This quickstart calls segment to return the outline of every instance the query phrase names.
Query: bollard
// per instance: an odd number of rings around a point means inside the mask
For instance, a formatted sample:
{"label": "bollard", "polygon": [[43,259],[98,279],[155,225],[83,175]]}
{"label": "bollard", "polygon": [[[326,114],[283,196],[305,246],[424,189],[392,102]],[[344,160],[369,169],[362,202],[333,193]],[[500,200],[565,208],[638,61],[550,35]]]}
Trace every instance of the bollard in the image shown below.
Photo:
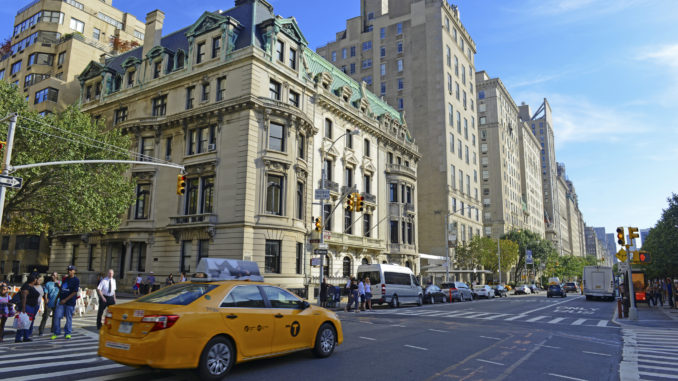
{"label": "bollard", "polygon": [[454,302],[452,295],[452,293],[451,289],[448,289],[449,295],[449,302],[452,303]]}
{"label": "bollard", "polygon": [[622,304],[621,299],[617,299],[618,315],[619,318],[622,318]]}

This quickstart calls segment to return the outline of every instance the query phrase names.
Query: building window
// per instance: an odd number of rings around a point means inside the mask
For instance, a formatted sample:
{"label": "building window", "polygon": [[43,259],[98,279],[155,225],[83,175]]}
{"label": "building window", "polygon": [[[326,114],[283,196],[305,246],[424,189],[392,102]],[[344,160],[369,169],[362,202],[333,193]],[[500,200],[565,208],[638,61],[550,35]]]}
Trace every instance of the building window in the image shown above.
{"label": "building window", "polygon": [[363,214],[363,236],[367,237],[371,237],[371,215],[367,214]]}
{"label": "building window", "polygon": [[346,59],[347,57],[347,50],[346,48],[342,48],[342,59]]}
{"label": "building window", "polygon": [[392,202],[397,202],[398,200],[398,194],[397,190],[398,186],[397,183],[390,183],[389,186],[389,201]]}
{"label": "building window", "polygon": [[187,147],[188,149],[187,154],[192,155],[201,153],[209,151],[211,147],[209,146],[215,146],[216,143],[215,126],[213,125],[190,129],[188,133],[188,142]]}
{"label": "building window", "polygon": [[185,200],[184,211],[186,215],[193,215],[198,213],[199,178],[189,178],[186,182],[186,193]]}
{"label": "building window", "polygon": [[351,46],[350,49],[350,56],[353,57],[356,55],[356,50],[355,46]]}
{"label": "building window", "polygon": [[281,249],[282,241],[278,240],[266,240],[265,255],[265,273],[280,273],[281,253]]}
{"label": "building window", "polygon": [[5,69],[1,69],[3,70],[0,70],[0,80],[4,79]]}
{"label": "building window", "polygon": [[333,134],[332,131],[332,122],[331,120],[326,118],[325,121],[325,129],[324,134],[325,138],[332,139]]}
{"label": "building window", "polygon": [[398,72],[402,72],[403,70],[403,61],[404,60],[401,59],[397,60],[397,68]]}
{"label": "building window", "polygon": [[290,90],[289,93],[289,103],[294,106],[297,107],[299,107],[299,102],[300,95],[294,91]]}
{"label": "building window", "polygon": [[142,137],[140,143],[140,148],[139,152],[140,154],[139,161],[151,161],[153,157],[154,147],[154,138],[150,137]]}
{"label": "building window", "polygon": [[396,26],[396,32],[399,36],[400,33],[401,35],[403,31],[402,27],[402,23],[397,23]]}
{"label": "building window", "polygon": [[190,271],[190,265],[191,261],[190,260],[192,256],[192,241],[188,240],[184,240],[181,242],[180,257],[180,264],[179,268],[180,272],[186,272]]}
{"label": "building window", "polygon": [[269,149],[279,151],[285,151],[285,127],[280,124],[271,122],[269,126]]}
{"label": "building window", "polygon": [[398,90],[403,90],[404,88],[404,82],[403,78],[398,78],[397,82]]}
{"label": "building window", "polygon": [[351,261],[350,257],[346,256],[343,258],[342,265],[342,273],[343,277],[350,277],[351,275]]}
{"label": "building window", "polygon": [[74,30],[80,33],[84,33],[84,23],[81,21],[74,18],[71,18],[70,23],[70,29]]}
{"label": "building window", "polygon": [[380,85],[380,91],[381,95],[385,95],[386,91],[386,85],[383,81]]}
{"label": "building window", "polygon": [[289,51],[289,65],[292,69],[296,69],[297,67],[297,51],[294,49],[290,48]]}
{"label": "building window", "polygon": [[202,86],[201,97],[201,101],[204,102],[209,100],[210,88],[210,83],[203,83]]}
{"label": "building window", "polygon": [[167,95],[163,95],[152,99],[152,116],[162,116],[166,115],[167,97]]}
{"label": "building window", "polygon": [[398,225],[398,221],[390,221],[390,243],[392,243],[396,244],[399,242],[398,239],[398,231],[399,227]]}
{"label": "building window", "polygon": [[353,147],[353,139],[351,131],[347,129],[346,132],[346,147],[352,149]]}
{"label": "building window", "polygon": [[349,210],[345,210],[344,213],[344,234],[353,234],[352,224],[353,216],[353,212]]}
{"label": "building window", "polygon": [[298,242],[296,245],[296,273],[298,274],[302,274],[303,266],[303,243]]}
{"label": "building window", "polygon": [[54,61],[54,56],[53,54],[43,53],[34,53],[30,55],[29,55],[27,67],[35,64],[37,65],[41,65],[52,66]]}
{"label": "building window", "polygon": [[225,95],[225,85],[226,77],[219,77],[217,79],[216,100],[219,101],[223,100]]}
{"label": "building window", "polygon": [[156,61],[154,64],[153,74],[153,78],[157,78],[159,77],[161,73],[162,61]]}
{"label": "building window", "polygon": [[12,64],[10,74],[13,75],[20,71],[22,62],[21,60],[18,61]]}
{"label": "building window", "polygon": [[362,80],[363,81],[368,85],[371,85],[372,83],[372,76],[365,76],[367,77],[363,77]]}
{"label": "building window", "polygon": [[281,85],[278,81],[270,80],[269,91],[270,89],[270,98],[279,101],[281,98]]}
{"label": "building window", "polygon": [[362,61],[362,68],[365,69],[370,68],[372,65],[372,60],[370,59],[366,59]]}
{"label": "building window", "polygon": [[136,197],[134,219],[148,219],[150,214],[150,184],[138,184],[137,187]]}
{"label": "building window", "polygon": [[332,209],[332,205],[330,204],[326,204],[324,205],[323,216],[324,226],[324,230],[331,231],[332,231],[332,214],[331,216]]}
{"label": "building window", "polygon": [[333,178],[333,163],[331,160],[327,159],[326,158],[324,162],[325,176],[326,180],[327,180],[331,181]]}
{"label": "building window", "polygon": [[197,44],[196,59],[196,63],[200,64],[203,60],[205,55],[205,44],[204,42]]}
{"label": "building window", "polygon": [[126,107],[121,107],[123,108],[116,109],[114,112],[114,125],[116,125],[126,120],[128,115],[128,108]]}
{"label": "building window", "polygon": [[364,41],[362,45],[362,50],[365,51],[372,49],[372,41]]}
{"label": "building window", "polygon": [[59,90],[49,87],[42,90],[36,92],[35,95],[34,104],[38,104],[48,100],[53,102],[57,102],[58,96],[58,91]]}
{"label": "building window", "polygon": [[364,153],[363,151],[364,156],[369,157],[370,157],[370,142],[368,139],[364,139]]}
{"label": "building window", "polygon": [[403,42],[401,41],[400,40],[397,44],[397,52],[399,53],[403,53]]}
{"label": "building window", "polygon": [[380,30],[380,39],[384,39],[386,36],[386,29],[383,27],[381,27]]}
{"label": "building window", "polygon": [[393,156],[392,152],[387,152],[387,159],[389,164],[393,164]]}
{"label": "building window", "polygon": [[296,213],[296,218],[300,220],[303,220],[304,216],[304,205],[305,207],[304,198],[304,183],[302,182],[297,182],[296,203],[297,208]]}
{"label": "building window", "polygon": [[364,182],[364,192],[367,194],[371,194],[371,176],[366,174],[364,177],[363,184]]}
{"label": "building window", "polygon": [[166,159],[168,162],[171,158],[172,148],[172,137],[168,137],[169,138],[166,138]]}
{"label": "building window", "polygon": [[97,28],[93,28],[93,36],[92,36],[94,40],[98,41],[100,38],[100,30]]}
{"label": "building window", "polygon": [[486,118],[485,116],[481,116],[479,119],[479,124],[481,125],[485,125],[486,123]]}
{"label": "building window", "polygon": [[386,55],[386,48],[382,46],[380,49],[380,57],[385,57]]}
{"label": "building window", "polygon": [[94,270],[93,266],[94,254],[94,250],[96,246],[91,244],[88,247],[88,262],[87,269],[88,271],[92,271]]}
{"label": "building window", "polygon": [[212,58],[214,58],[218,57],[221,47],[221,38],[219,37],[215,37],[217,38],[213,38],[212,43]]}
{"label": "building window", "polygon": [[198,243],[198,251],[196,261],[196,266],[199,264],[202,258],[208,258],[209,256],[209,240],[203,239],[205,240],[199,240]]}
{"label": "building window", "polygon": [[284,42],[280,40],[277,40],[276,47],[276,55],[278,60],[282,62],[284,62]]}
{"label": "building window", "polygon": [[201,195],[200,208],[200,212],[204,214],[208,213],[212,213],[214,210],[213,206],[214,192],[214,176],[206,176],[201,178],[202,184]]}
{"label": "building window", "polygon": [[[134,84],[134,77],[135,71],[130,71],[128,72],[127,73],[127,87],[132,87]],[[61,53],[60,56],[61,58]]]}
{"label": "building window", "polygon": [[355,72],[355,63],[351,63],[350,66],[350,74],[354,74]]}
{"label": "building window", "polygon": [[386,65],[387,64],[384,63],[380,64],[380,74],[381,76],[385,76],[386,74]]}
{"label": "building window", "polygon": [[297,138],[297,150],[298,148],[297,157],[300,159],[305,159],[306,143],[305,135],[301,134],[299,134]]}
{"label": "building window", "polygon": [[397,100],[398,104],[398,108],[400,109],[404,109],[404,102],[403,98],[398,98]]}
{"label": "building window", "polygon": [[275,175],[267,175],[266,208],[266,212],[271,214],[278,215],[282,215],[283,193],[283,177]]}
{"label": "building window", "polygon": [[332,62],[336,62],[337,58],[336,51],[332,51],[331,54],[331,60]]}
{"label": "building window", "polygon": [[194,94],[195,86],[191,86],[186,88],[186,108],[187,110],[193,108]]}

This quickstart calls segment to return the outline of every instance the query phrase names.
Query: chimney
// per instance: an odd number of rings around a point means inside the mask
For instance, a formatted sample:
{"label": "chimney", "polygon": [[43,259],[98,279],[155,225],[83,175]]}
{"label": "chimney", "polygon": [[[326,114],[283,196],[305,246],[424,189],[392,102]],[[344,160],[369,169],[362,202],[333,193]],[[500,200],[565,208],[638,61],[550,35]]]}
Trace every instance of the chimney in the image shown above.
{"label": "chimney", "polygon": [[154,47],[160,45],[162,34],[162,30],[165,14],[161,11],[157,9],[153,11],[148,13],[146,17],[146,21],[145,32],[142,51],[143,57]]}

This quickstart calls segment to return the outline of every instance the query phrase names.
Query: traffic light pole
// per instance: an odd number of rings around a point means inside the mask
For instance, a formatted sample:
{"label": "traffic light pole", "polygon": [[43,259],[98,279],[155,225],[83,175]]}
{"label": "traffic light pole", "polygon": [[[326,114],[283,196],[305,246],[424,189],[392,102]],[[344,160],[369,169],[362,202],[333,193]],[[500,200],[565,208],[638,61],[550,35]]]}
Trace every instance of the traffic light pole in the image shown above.
{"label": "traffic light pole", "polygon": [[[13,113],[10,117],[6,143],[2,165],[0,169],[2,174],[6,176],[9,175],[10,162],[11,158],[15,130],[16,126],[17,118],[17,114]],[[1,228],[4,209],[4,204],[7,190],[5,186],[0,186],[0,228]]]}
{"label": "traffic light pole", "polygon": [[[629,298],[631,305],[629,311],[629,320],[636,321],[638,320],[638,313],[636,305],[634,287],[632,279],[631,258],[629,258],[633,255],[627,255],[626,261],[628,266],[628,270],[627,274],[629,290]],[[630,243],[632,244],[632,239]],[[628,252],[628,246],[627,249]]]}

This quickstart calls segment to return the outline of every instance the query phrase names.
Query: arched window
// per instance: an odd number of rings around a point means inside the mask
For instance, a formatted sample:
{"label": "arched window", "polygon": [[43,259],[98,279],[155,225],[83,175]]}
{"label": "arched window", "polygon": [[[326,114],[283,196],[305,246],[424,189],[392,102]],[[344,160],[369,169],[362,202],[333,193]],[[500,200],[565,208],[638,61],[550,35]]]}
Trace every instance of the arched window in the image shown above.
{"label": "arched window", "polygon": [[175,64],[176,69],[180,69],[184,67],[185,58],[185,54],[183,50],[179,49],[176,56],[176,61],[177,59],[176,66]]}
{"label": "arched window", "polygon": [[343,258],[343,277],[350,277],[351,275],[351,259],[347,256]]}
{"label": "arched window", "polygon": [[363,258],[362,260],[362,264],[369,264],[369,262],[367,258]]}
{"label": "arched window", "polygon": [[411,268],[411,263],[410,261],[406,261],[405,265],[406,267],[411,269],[412,267]]}

